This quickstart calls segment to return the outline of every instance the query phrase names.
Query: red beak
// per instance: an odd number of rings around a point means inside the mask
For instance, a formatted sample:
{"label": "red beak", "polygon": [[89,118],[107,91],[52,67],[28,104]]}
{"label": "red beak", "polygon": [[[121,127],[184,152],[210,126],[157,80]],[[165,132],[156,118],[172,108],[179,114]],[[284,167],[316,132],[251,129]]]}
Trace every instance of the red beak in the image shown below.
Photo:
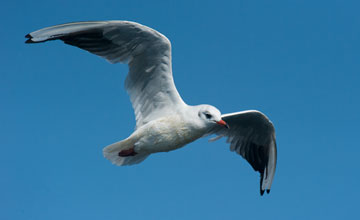
{"label": "red beak", "polygon": [[229,127],[227,123],[223,120],[219,120],[221,121],[217,121],[216,123],[225,127],[229,129]]}

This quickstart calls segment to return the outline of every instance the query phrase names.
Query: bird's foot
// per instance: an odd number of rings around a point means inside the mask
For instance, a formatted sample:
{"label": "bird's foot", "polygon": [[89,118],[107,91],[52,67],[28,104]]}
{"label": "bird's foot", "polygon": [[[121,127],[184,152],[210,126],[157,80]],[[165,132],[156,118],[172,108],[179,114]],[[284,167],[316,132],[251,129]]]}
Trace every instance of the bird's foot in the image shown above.
{"label": "bird's foot", "polygon": [[120,151],[118,154],[118,156],[122,157],[135,156],[137,154],[134,150],[134,147],[132,147],[132,148]]}

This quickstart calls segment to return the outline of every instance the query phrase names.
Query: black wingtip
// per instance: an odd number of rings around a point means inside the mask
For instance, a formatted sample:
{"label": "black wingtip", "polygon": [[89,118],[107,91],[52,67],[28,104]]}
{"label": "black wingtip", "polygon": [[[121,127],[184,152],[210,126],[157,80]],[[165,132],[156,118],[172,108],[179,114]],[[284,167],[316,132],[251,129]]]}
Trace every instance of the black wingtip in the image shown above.
{"label": "black wingtip", "polygon": [[270,193],[270,189],[268,189],[266,191],[268,195]]}
{"label": "black wingtip", "polygon": [[260,190],[260,194],[262,197],[265,191],[261,189]]}
{"label": "black wingtip", "polygon": [[29,34],[28,34],[24,36],[26,37],[24,38],[29,38],[24,42],[27,43],[35,43],[34,40],[33,42],[31,38],[33,37]]}
{"label": "black wingtip", "polygon": [[262,189],[263,179],[263,172],[260,172],[260,195],[263,196],[265,190]]}

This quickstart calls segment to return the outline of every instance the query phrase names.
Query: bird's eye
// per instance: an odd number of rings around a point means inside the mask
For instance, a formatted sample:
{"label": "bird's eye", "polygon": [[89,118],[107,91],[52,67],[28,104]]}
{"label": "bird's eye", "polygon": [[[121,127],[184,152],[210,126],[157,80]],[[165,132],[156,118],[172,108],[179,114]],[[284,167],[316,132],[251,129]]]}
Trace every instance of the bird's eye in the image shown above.
{"label": "bird's eye", "polygon": [[207,119],[213,118],[212,117],[212,115],[208,113],[204,113]]}

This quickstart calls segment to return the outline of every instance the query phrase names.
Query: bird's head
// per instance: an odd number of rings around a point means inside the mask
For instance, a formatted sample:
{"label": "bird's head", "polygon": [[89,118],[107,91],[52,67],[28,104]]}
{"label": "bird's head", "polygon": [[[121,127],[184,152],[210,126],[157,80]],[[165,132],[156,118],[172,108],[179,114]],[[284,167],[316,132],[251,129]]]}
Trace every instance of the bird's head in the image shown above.
{"label": "bird's head", "polygon": [[227,128],[229,128],[228,124],[223,120],[222,120],[220,111],[216,108],[212,106],[208,105],[200,105],[199,107],[198,115],[205,124],[215,126],[213,125],[218,125],[223,126]]}

